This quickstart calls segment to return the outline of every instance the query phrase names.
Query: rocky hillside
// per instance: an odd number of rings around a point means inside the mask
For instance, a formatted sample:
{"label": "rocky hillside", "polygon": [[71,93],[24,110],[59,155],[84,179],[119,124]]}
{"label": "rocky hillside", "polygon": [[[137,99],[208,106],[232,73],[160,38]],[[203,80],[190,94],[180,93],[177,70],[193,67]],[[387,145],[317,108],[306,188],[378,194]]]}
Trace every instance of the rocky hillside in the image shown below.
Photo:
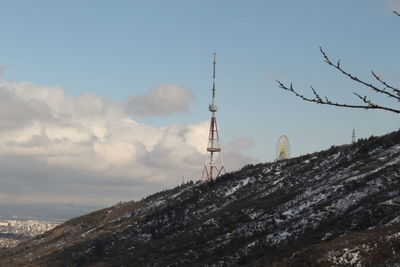
{"label": "rocky hillside", "polygon": [[173,189],[152,195],[141,201],[122,203],[69,221],[47,233],[0,254],[0,266],[243,266],[400,266],[400,256],[400,131],[377,138],[373,137],[366,140],[359,140],[356,144],[334,147],[328,150],[279,162],[246,166],[239,171],[227,174],[215,181],[188,183]]}

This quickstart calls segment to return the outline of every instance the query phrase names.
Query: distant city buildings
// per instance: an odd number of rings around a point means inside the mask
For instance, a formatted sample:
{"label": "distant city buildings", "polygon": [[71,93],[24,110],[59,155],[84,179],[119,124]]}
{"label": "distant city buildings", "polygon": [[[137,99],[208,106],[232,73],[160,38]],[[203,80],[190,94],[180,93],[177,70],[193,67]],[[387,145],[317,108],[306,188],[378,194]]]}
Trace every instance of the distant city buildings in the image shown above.
{"label": "distant city buildings", "polygon": [[12,219],[4,220],[0,219],[0,248],[4,248],[13,247],[17,245],[21,242],[43,233],[56,227],[59,223],[35,220],[26,220]]}

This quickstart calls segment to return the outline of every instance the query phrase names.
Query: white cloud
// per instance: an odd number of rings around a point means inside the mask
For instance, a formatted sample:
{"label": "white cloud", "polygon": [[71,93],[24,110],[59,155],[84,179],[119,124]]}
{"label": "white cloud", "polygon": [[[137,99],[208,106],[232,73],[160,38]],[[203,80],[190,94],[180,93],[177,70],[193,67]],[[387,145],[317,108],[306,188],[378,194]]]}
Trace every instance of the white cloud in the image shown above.
{"label": "white cloud", "polygon": [[238,138],[225,145],[224,148],[229,151],[238,151],[246,149],[254,145],[254,141],[253,139],[245,138]]}
{"label": "white cloud", "polygon": [[51,120],[52,118],[50,109],[42,101],[35,99],[24,99],[20,97],[13,91],[3,86],[0,86],[0,129],[7,129],[18,128],[22,126],[27,125],[31,123],[33,119],[40,120]]}
{"label": "white cloud", "polygon": [[188,112],[191,104],[192,104],[195,98],[193,92],[180,86],[176,84],[165,84],[152,89],[148,92],[144,94],[132,97],[128,100],[126,104],[128,111],[135,115],[143,116],[154,115],[164,115],[176,112],[183,113]]}
{"label": "white cloud", "polygon": [[[182,178],[197,180],[200,176],[205,158],[205,149],[207,142],[209,122],[205,121],[187,125],[171,125],[167,127],[156,127],[139,123],[132,119],[124,106],[113,100],[90,94],[86,94],[76,98],[67,97],[61,87],[39,87],[26,83],[11,83],[1,79],[0,89],[0,199],[3,203],[44,202],[64,202],[109,204],[122,200],[136,199],[159,190],[175,186]],[[225,158],[230,171],[255,160],[237,152],[252,142],[244,139],[227,146]],[[193,97],[189,91],[175,86],[167,86],[169,93],[175,90],[182,93],[178,98],[187,103]],[[178,107],[178,102],[170,101],[168,105],[156,108],[157,114],[174,110],[185,110],[184,106]],[[157,95],[160,89],[155,89],[146,96],[153,94]]]}

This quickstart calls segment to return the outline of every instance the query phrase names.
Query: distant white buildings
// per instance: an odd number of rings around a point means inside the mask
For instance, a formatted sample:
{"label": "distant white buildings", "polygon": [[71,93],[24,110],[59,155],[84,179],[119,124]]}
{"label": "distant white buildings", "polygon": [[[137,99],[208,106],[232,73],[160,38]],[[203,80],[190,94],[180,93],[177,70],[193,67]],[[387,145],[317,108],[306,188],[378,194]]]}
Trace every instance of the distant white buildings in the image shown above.
{"label": "distant white buildings", "polygon": [[19,220],[15,219],[11,220],[0,220],[0,234],[7,234],[0,237],[0,247],[11,247],[15,246],[22,241],[43,233],[50,230],[60,224],[58,223],[54,223],[45,221],[31,220]]}
{"label": "distant white buildings", "polygon": [[46,222],[44,221],[30,220],[22,221],[24,220],[8,220],[7,222],[3,221],[4,222],[0,222],[0,227],[5,227],[12,228],[7,230],[12,230],[11,233],[16,233],[23,234],[29,236],[33,236],[39,234],[40,234],[53,228],[58,225],[58,224]]}

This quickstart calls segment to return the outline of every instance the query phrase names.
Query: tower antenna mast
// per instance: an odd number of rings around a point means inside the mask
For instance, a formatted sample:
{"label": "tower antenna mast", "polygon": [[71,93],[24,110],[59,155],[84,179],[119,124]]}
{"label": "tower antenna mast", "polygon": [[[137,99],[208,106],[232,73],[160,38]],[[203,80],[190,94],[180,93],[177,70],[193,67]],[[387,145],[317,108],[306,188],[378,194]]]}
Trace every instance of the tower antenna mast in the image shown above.
{"label": "tower antenna mast", "polygon": [[215,73],[216,65],[216,53],[212,54],[214,55],[213,68],[213,75],[212,79],[213,77],[212,93],[212,105],[216,104],[215,103],[215,90],[216,92],[215,85],[215,81],[216,77]]}
{"label": "tower antenna mast", "polygon": [[203,180],[211,180],[217,178],[221,175],[225,173],[225,168],[223,162],[221,150],[219,143],[219,139],[217,123],[215,114],[218,109],[215,103],[215,94],[216,90],[215,86],[215,82],[216,74],[215,76],[216,64],[216,53],[214,53],[213,68],[213,74],[212,79],[213,77],[212,92],[212,101],[209,106],[209,110],[212,114],[211,119],[209,134],[207,150],[207,157],[206,161],[204,165],[202,177]]}

